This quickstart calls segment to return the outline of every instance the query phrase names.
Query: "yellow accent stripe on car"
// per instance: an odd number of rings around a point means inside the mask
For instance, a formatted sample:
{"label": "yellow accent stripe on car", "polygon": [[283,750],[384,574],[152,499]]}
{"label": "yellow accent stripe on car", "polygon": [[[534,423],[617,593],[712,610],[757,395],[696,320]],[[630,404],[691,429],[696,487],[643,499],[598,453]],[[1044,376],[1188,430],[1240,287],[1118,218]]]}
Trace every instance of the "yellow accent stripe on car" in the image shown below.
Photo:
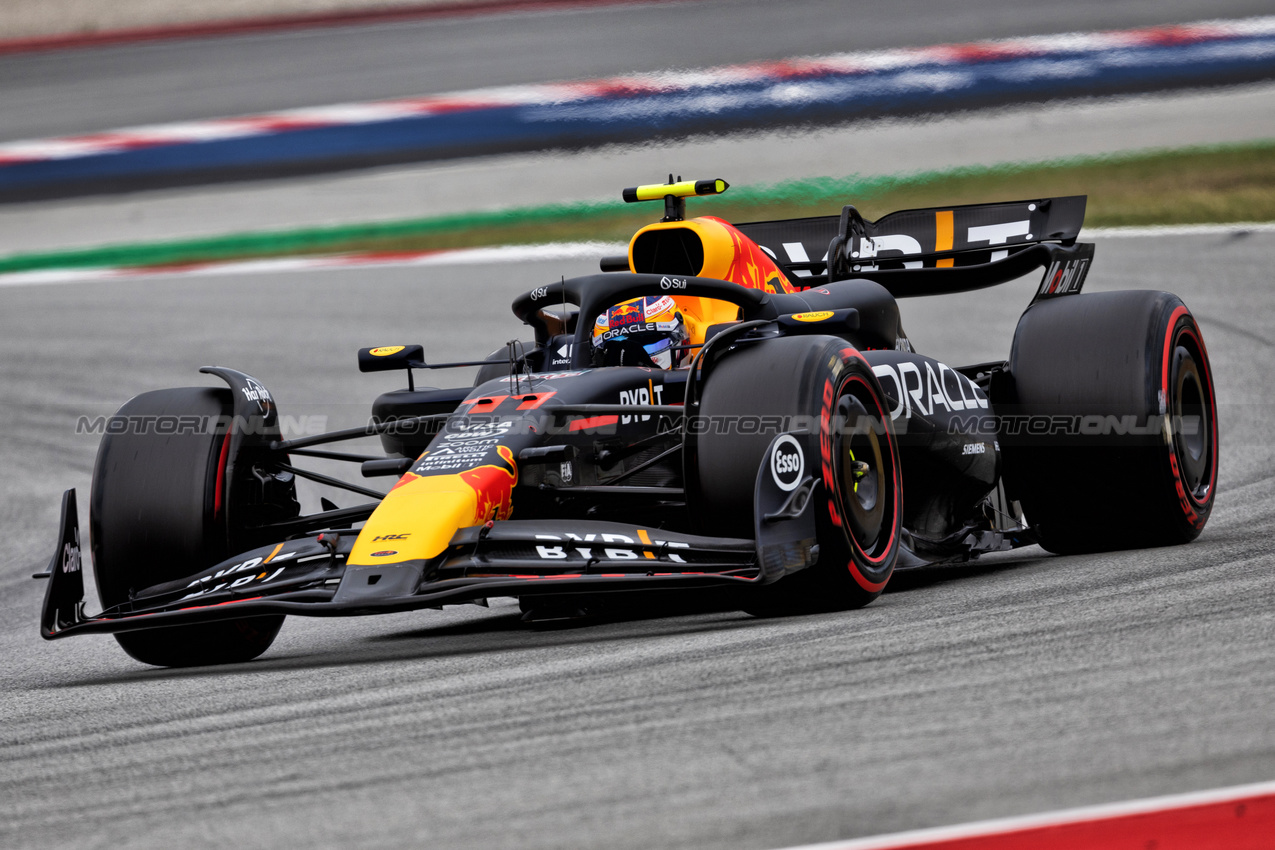
{"label": "yellow accent stripe on car", "polygon": [[[645,529],[639,528],[637,531],[638,536],[642,543],[646,545],[652,545],[652,541],[649,535]],[[655,554],[648,550],[643,553],[647,559],[656,559]]]}
{"label": "yellow accent stripe on car", "polygon": [[[936,211],[936,239],[935,252],[952,251],[954,239],[954,211],[947,211]],[[955,264],[953,258],[937,260],[936,267],[951,267]]]}

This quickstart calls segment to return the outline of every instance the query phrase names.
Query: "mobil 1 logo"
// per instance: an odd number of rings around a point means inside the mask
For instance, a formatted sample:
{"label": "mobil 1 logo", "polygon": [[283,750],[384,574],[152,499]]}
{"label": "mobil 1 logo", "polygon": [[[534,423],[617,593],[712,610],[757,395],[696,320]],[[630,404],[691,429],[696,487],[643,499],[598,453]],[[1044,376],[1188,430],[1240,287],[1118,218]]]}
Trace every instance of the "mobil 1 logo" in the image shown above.
{"label": "mobil 1 logo", "polygon": [[781,491],[789,492],[797,488],[804,476],[804,453],[800,444],[793,436],[785,434],[776,439],[772,445],[769,462],[772,478]]}

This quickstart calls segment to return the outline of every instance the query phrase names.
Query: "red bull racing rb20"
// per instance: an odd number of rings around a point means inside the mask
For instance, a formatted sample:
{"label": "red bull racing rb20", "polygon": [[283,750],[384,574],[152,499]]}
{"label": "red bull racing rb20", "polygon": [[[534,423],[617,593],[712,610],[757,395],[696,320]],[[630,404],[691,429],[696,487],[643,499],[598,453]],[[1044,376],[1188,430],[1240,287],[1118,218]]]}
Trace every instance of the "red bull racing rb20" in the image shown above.
{"label": "red bull racing rb20", "polygon": [[[266,651],[288,615],[371,615],[515,596],[533,621],[684,590],[710,593],[757,614],[857,608],[877,598],[895,570],[962,560],[1033,543],[1060,554],[1185,543],[1197,537],[1211,513],[1218,466],[1215,391],[1204,341],[1194,317],[1175,295],[1154,291],[1081,293],[1094,248],[1078,240],[1086,199],[1075,197],[904,211],[870,222],[848,205],[837,215],[742,224],[685,215],[686,198],[725,191],[724,180],[671,181],[624,191],[625,201],[663,201],[664,217],[633,235],[626,256],[602,258],[600,273],[548,283],[515,299],[512,313],[531,331],[479,363],[425,363],[421,345],[388,345],[359,351],[361,371],[403,371],[407,386],[377,398],[368,427],[284,440],[275,398],[258,379],[229,368],[205,367],[219,385],[143,392],[119,409],[99,447],[89,502],[90,547],[102,612],[86,616],[75,492],[65,493],[60,538],[48,569],[40,632],[47,639],[111,632],[129,655],[151,665],[182,666],[248,661]],[[1045,272],[1002,361],[951,366],[914,350],[901,322],[899,299],[992,287],[1041,269]],[[295,494],[298,476],[361,494],[366,504],[303,514]],[[396,479],[387,492],[305,469],[308,457],[350,462],[366,477]],[[475,385],[452,389],[416,388],[419,370],[480,365]],[[341,441],[378,435],[384,456],[341,452]]]}

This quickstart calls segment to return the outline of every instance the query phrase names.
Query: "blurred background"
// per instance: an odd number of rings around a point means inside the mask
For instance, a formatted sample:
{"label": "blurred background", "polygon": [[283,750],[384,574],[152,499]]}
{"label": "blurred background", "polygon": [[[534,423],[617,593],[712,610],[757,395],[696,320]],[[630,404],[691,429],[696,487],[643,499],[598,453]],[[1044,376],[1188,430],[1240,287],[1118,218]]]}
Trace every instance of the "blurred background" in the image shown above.
{"label": "blurred background", "polygon": [[1034,3],[982,0],[967,3],[714,0],[639,2],[276,0],[272,2],[9,0],[0,14],[0,271],[184,262],[258,256],[625,238],[646,214],[617,203],[621,187],[679,175],[722,176],[737,188],[700,209],[738,220],[833,212],[850,200],[871,217],[903,207],[1068,193],[1088,193],[1090,226],[1271,220],[1275,177],[1270,141],[1275,135],[1275,19],[1259,0]]}

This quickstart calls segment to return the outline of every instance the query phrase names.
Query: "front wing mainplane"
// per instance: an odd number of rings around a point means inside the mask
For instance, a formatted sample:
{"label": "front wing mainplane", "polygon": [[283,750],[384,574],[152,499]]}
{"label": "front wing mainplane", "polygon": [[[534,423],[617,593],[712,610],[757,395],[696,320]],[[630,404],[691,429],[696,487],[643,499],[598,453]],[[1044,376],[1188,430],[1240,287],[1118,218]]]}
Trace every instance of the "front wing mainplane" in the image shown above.
{"label": "front wing mainplane", "polygon": [[[623,591],[742,587],[764,584],[813,564],[819,557],[812,506],[819,483],[809,475],[795,491],[781,489],[768,469],[757,474],[755,539],[709,537],[611,521],[554,519],[497,520],[456,530],[443,552],[432,558],[377,564],[349,563],[361,532],[354,529],[321,533],[251,550],[187,578],[143,589],[127,602],[86,617],[84,610],[75,490],[64,493],[60,544],[49,569],[40,632],[47,640],[89,633],[110,633],[275,614],[346,616],[397,612],[479,601],[502,596],[588,596]],[[775,439],[800,440],[808,453],[809,434],[783,434]]]}

